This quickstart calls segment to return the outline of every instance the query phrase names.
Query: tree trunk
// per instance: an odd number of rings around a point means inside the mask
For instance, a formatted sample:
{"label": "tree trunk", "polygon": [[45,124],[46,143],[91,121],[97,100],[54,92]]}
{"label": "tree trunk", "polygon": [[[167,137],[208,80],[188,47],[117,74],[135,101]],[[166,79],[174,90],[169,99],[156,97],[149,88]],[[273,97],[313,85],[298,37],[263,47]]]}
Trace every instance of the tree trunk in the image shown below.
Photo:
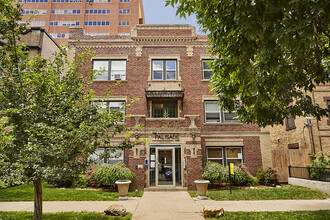
{"label": "tree trunk", "polygon": [[40,178],[37,179],[33,181],[34,185],[34,218],[32,219],[37,220],[42,220],[42,182]]}

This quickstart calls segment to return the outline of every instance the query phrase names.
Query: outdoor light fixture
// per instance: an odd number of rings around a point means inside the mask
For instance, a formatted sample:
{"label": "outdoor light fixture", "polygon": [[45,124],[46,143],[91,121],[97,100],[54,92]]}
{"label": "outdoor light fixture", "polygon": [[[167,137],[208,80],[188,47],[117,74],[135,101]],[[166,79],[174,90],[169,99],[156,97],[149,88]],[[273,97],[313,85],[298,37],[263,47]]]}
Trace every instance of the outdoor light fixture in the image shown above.
{"label": "outdoor light fixture", "polygon": [[192,132],[192,138],[195,138],[196,136],[194,132]]}
{"label": "outdoor light fixture", "polygon": [[139,138],[139,134],[137,132],[135,135],[136,140],[137,139]]}

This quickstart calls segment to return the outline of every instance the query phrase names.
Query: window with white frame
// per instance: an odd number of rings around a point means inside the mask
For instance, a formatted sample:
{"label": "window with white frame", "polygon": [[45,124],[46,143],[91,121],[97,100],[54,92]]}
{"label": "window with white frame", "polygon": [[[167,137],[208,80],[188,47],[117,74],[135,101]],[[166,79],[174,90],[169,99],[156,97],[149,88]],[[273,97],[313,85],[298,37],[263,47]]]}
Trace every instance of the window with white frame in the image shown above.
{"label": "window with white frame", "polygon": [[119,9],[119,14],[130,14],[130,9]]}
{"label": "window with white frame", "polygon": [[118,24],[120,26],[129,26],[130,25],[130,21],[119,21]]}
{"label": "window with white frame", "polygon": [[89,10],[85,10],[85,14],[109,14],[111,13],[110,9],[104,10],[106,9],[87,9]]}
{"label": "window with white frame", "polygon": [[103,109],[109,112],[114,111],[118,111],[123,113],[124,115],[125,113],[125,101],[97,101],[93,102],[93,105],[96,105],[100,108],[98,109]]}
{"label": "window with white frame", "polygon": [[224,166],[229,165],[229,163],[242,164],[243,162],[243,148],[241,147],[207,147],[207,161],[217,162],[223,165]]}
{"label": "window with white frame", "polygon": [[117,79],[122,80],[126,80],[126,60],[93,60],[93,70],[97,70],[98,74],[95,80],[115,80]]}
{"label": "window with white frame", "polygon": [[131,1],[129,0],[120,0],[120,3],[129,3]]}
{"label": "window with white frame", "polygon": [[25,13],[25,15],[32,14],[37,14],[41,15],[42,14],[46,14],[47,12],[47,10],[36,10],[30,9],[26,9],[22,11],[23,16]]}
{"label": "window with white frame", "polygon": [[177,61],[175,60],[152,60],[152,79],[155,80],[176,80],[177,78]]}
{"label": "window with white frame", "polygon": [[86,26],[110,26],[110,21],[85,21],[84,24]]}
{"label": "window with white frame", "polygon": [[29,21],[31,22],[23,21],[17,21],[17,24],[22,25],[33,26],[37,26],[37,27],[41,26],[45,26],[45,21]]}
{"label": "window with white frame", "polygon": [[203,75],[203,79],[206,80],[211,79],[212,75],[213,75],[213,71],[211,69],[211,65],[210,67],[209,62],[212,62],[212,60],[202,60],[202,65]]}
{"label": "window with white frame", "polygon": [[50,26],[79,26],[80,24],[80,22],[78,21],[50,21]]}
{"label": "window with white frame", "polygon": [[77,9],[53,9],[52,11],[51,9],[51,14],[81,14],[81,10]]}
{"label": "window with white frame", "polygon": [[204,104],[205,118],[205,122],[208,123],[215,123],[219,122],[226,123],[236,123],[238,122],[237,117],[237,115],[235,111],[230,113],[226,110],[225,109],[221,109],[217,102],[218,101],[205,101]]}
{"label": "window with white frame", "polygon": [[110,0],[86,0],[86,3],[91,3],[89,4],[94,3],[109,3],[112,1]]}
{"label": "window with white frame", "polygon": [[69,38],[69,33],[50,33],[50,35],[54,38]]}
{"label": "window with white frame", "polygon": [[20,3],[46,3],[49,1],[47,0],[19,0]]}
{"label": "window with white frame", "polygon": [[54,0],[51,2],[56,3],[80,3],[83,1],[79,0]]}
{"label": "window with white frame", "polygon": [[106,148],[97,148],[94,154],[90,155],[90,159],[94,160],[96,162],[94,163],[103,164],[113,164],[119,162],[124,162],[124,153],[123,149],[116,149],[112,151],[110,151],[110,156],[105,158],[103,157],[105,152]]}

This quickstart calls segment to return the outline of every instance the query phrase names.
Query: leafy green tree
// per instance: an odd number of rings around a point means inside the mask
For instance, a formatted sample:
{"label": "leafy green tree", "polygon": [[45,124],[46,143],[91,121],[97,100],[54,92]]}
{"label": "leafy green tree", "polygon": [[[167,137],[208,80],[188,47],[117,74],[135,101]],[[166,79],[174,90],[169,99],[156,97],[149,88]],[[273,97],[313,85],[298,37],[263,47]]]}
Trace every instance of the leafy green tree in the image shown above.
{"label": "leafy green tree", "polygon": [[21,20],[20,5],[12,5],[12,0],[0,0],[0,7],[0,38],[6,42],[0,49],[0,117],[4,118],[0,127],[0,176],[6,176],[15,174],[28,181],[33,181],[35,194],[34,207],[34,219],[42,219],[42,180],[46,180],[64,172],[69,172],[73,174],[79,174],[87,168],[92,161],[89,156],[95,152],[98,147],[106,147],[111,146],[111,138],[126,130],[125,140],[117,146],[123,148],[133,146],[129,141],[130,129],[121,123],[123,116],[120,112],[108,112],[104,110],[100,111],[98,106],[89,104],[93,101],[93,93],[88,87],[96,73],[92,71],[81,71],[82,67],[90,56],[88,51],[76,56],[73,62],[68,62],[66,49],[61,49],[50,58],[46,59],[40,56],[29,56],[28,49],[20,41],[20,35],[26,28],[16,22]]}
{"label": "leafy green tree", "polygon": [[208,35],[211,46],[211,52],[216,58],[212,65],[215,73],[211,80],[212,89],[219,97],[220,105],[231,111],[235,110],[235,100],[240,99],[242,104],[238,110],[239,119],[243,122],[250,123],[256,123],[262,126],[278,124],[283,124],[284,118],[289,117],[312,115],[319,119],[327,114],[326,110],[313,103],[310,95],[317,85],[321,85],[329,82],[329,65],[330,61],[329,52],[330,30],[330,1],[326,0],[167,0],[167,5],[177,6],[177,13],[181,16],[195,14],[198,22]]}

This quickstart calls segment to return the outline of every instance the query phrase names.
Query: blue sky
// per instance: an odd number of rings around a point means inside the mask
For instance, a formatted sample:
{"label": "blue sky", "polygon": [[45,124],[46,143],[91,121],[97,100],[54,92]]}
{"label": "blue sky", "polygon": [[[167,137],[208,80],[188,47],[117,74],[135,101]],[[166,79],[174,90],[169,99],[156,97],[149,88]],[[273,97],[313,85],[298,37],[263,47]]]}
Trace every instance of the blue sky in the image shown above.
{"label": "blue sky", "polygon": [[182,19],[178,16],[176,16],[176,9],[171,6],[169,6],[165,7],[165,0],[143,0],[144,13],[145,19],[145,23],[148,24],[190,24],[196,27],[196,30],[198,34],[203,34],[199,29],[196,20],[195,16],[191,16],[186,19],[182,18]]}

